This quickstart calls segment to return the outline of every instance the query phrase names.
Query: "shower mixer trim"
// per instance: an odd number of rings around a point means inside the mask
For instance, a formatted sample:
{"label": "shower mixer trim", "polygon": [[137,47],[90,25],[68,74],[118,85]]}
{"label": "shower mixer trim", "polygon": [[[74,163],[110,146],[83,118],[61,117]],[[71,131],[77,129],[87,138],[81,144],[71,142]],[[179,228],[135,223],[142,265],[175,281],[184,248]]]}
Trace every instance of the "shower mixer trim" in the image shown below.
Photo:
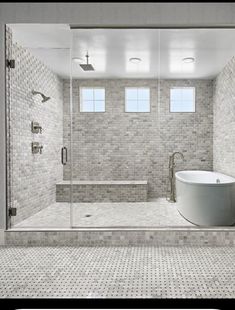
{"label": "shower mixer trim", "polygon": [[31,129],[32,133],[36,133],[36,134],[40,133],[41,135],[42,131],[42,126],[40,126],[38,122],[32,121],[31,124]]}
{"label": "shower mixer trim", "polygon": [[32,150],[32,154],[38,154],[36,153],[42,154],[42,152],[43,146],[38,143],[40,142],[32,142],[31,145]]}

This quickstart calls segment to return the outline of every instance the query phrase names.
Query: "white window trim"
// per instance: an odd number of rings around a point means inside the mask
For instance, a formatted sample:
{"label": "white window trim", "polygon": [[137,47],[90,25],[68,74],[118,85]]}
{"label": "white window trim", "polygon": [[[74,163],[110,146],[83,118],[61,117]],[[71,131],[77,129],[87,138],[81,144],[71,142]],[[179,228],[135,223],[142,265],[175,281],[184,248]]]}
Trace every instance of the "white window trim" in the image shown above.
{"label": "white window trim", "polygon": [[[83,87],[79,87],[80,104],[80,113],[105,113],[106,111],[106,96],[105,87],[99,86],[94,86],[96,87],[90,86],[83,86],[85,87],[81,86]],[[84,89],[103,89],[104,91],[104,110],[105,111],[82,111],[83,98],[82,97],[82,90]],[[94,105],[95,101],[103,101],[103,100],[93,100],[93,110],[94,110]]]}
{"label": "white window trim", "polygon": [[[137,87],[139,86],[135,87],[134,86],[132,87],[125,87],[125,113],[150,113],[151,111],[151,91],[150,87]],[[127,96],[126,94],[128,89],[148,89],[149,91],[149,111],[141,112],[143,111],[128,111],[126,110],[127,104]],[[138,103],[138,91],[137,93],[137,105]]]}
{"label": "white window trim", "polygon": [[[196,87],[194,86],[172,86],[174,87],[170,87],[170,93],[169,108],[169,112],[172,113],[195,113],[196,111]],[[180,111],[174,112],[176,111],[171,111],[171,89],[193,89],[193,99],[194,107],[194,111]]]}

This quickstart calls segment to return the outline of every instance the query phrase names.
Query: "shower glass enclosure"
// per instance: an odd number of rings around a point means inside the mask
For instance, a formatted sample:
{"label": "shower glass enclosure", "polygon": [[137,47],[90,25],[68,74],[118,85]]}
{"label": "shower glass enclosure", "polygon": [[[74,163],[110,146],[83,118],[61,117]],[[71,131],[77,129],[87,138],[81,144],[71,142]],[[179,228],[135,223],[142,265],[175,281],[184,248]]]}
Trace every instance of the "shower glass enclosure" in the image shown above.
{"label": "shower glass enclosure", "polygon": [[235,54],[234,29],[80,29],[60,24],[9,24],[6,28],[6,81],[7,157],[7,229],[52,229],[97,228],[195,227],[178,214],[177,205],[168,201],[170,195],[169,180],[169,156],[176,151],[183,153],[184,161],[177,157],[175,170],[213,170],[213,109],[220,95],[216,90],[218,77]]}
{"label": "shower glass enclosure", "polygon": [[[8,203],[7,208],[9,229],[39,228],[122,227],[149,225],[143,218],[144,205],[147,201],[149,172],[152,168],[154,155],[145,156],[152,147],[146,140],[149,130],[146,122],[154,123],[159,117],[160,104],[151,104],[159,97],[160,51],[160,31],[156,29],[149,30],[139,29],[70,29],[69,25],[23,24],[11,24],[6,26],[6,60],[15,60],[15,67],[6,69],[8,137]],[[151,77],[150,86],[145,79]],[[150,44],[154,54],[149,52]],[[156,128],[149,134],[154,135]],[[135,106],[137,97],[139,106]],[[151,64],[151,57],[156,59]]]}

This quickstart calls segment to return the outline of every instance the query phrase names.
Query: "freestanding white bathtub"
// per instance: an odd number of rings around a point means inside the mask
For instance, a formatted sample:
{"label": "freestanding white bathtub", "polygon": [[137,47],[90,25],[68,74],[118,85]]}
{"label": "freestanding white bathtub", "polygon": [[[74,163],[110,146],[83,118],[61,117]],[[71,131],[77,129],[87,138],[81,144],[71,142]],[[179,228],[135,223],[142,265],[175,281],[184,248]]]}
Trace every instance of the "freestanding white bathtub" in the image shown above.
{"label": "freestanding white bathtub", "polygon": [[176,198],[178,210],[182,216],[193,224],[205,226],[216,226],[233,225],[235,222],[235,178],[230,177],[220,173],[207,171],[180,171],[175,173],[176,181]]}

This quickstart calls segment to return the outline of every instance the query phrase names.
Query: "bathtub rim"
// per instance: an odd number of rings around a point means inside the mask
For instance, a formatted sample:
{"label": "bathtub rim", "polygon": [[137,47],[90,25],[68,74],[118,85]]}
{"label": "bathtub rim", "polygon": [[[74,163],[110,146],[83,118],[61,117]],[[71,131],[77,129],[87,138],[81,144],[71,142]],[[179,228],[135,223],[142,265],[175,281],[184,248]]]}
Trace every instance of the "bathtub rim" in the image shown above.
{"label": "bathtub rim", "polygon": [[[234,186],[235,184],[235,178],[231,177],[233,176],[226,175],[222,173],[214,171],[204,170],[181,170],[176,172],[175,171],[175,176],[176,180],[186,184],[188,184],[196,186],[203,186],[218,187],[223,187]],[[225,177],[228,177],[233,179],[233,182],[230,181],[225,183],[201,183],[193,181],[189,181],[184,179],[177,174],[181,173],[183,172],[193,172],[191,173],[200,172],[213,173],[221,175]]]}

